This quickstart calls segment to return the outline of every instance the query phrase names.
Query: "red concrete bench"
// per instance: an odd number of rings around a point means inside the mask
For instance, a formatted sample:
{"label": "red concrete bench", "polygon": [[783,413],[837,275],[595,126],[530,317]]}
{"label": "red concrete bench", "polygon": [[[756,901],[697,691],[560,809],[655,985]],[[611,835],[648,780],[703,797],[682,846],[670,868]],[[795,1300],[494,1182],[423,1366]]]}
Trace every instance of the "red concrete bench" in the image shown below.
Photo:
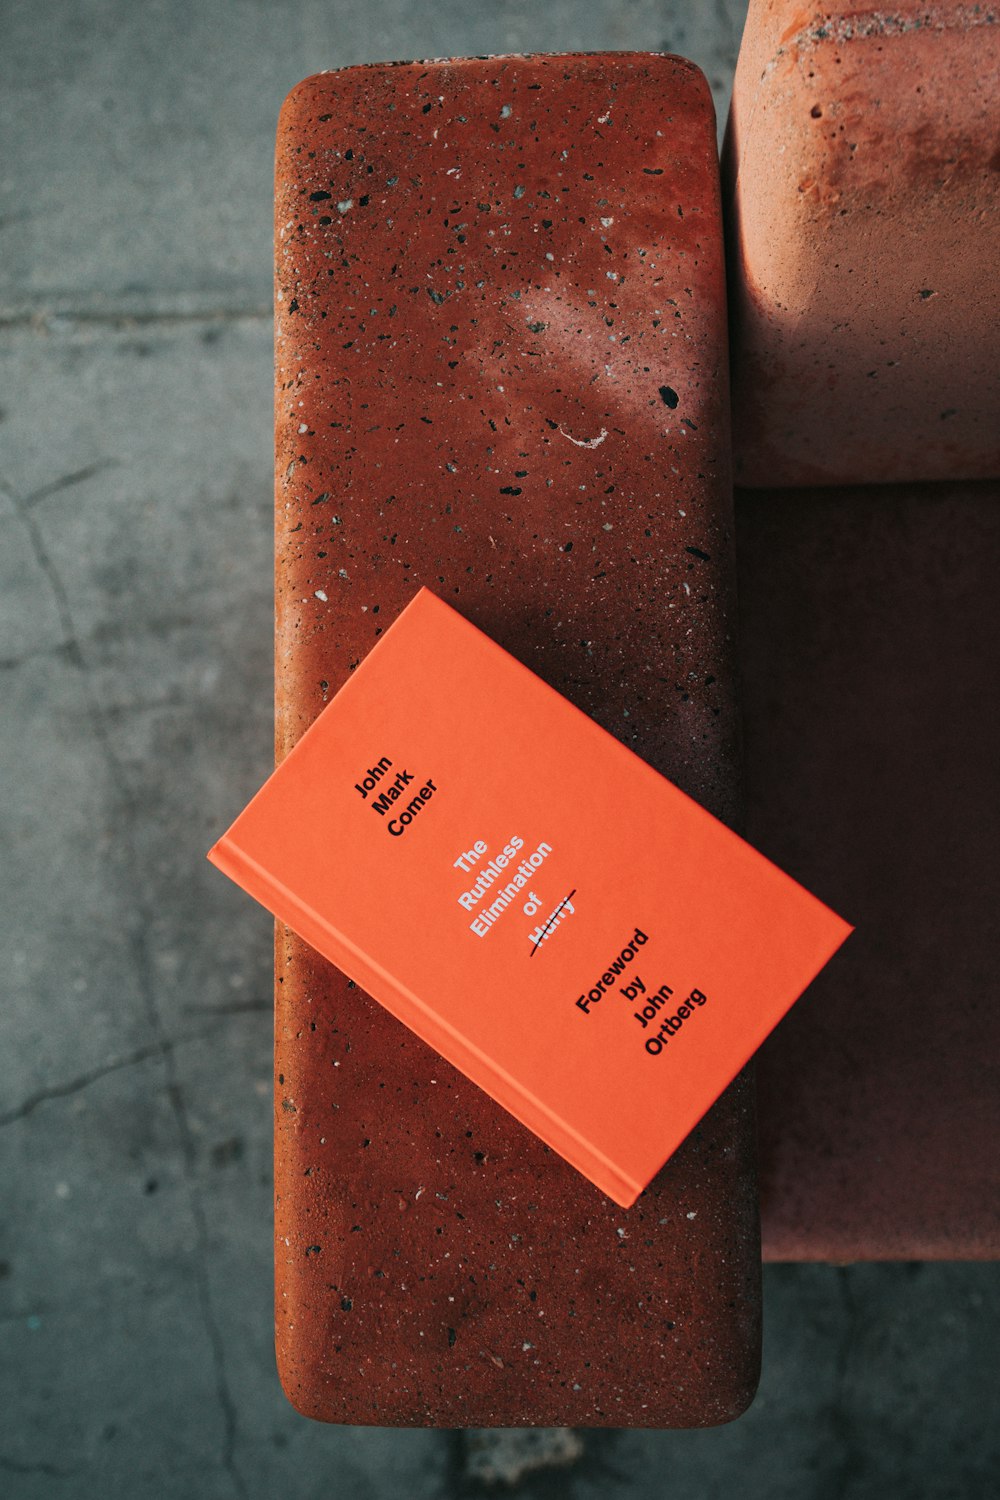
{"label": "red concrete bench", "polygon": [[[713,109],[704,77],[682,59],[626,54],[367,67],[314,76],[292,92],[280,117],[277,166],[277,750],[284,755],[419,585],[426,583],[722,818],[737,817],[737,735],[732,648],[733,562],[723,257]],[[724,1422],[745,1408],[757,1383],[760,1331],[759,1243],[750,1081],[738,1079],[630,1212],[621,1211],[377,1005],[288,934],[278,933],[276,997],[276,1322],[280,1377],[298,1409],[322,1420],[375,1424],[680,1426]]]}
{"label": "red concrete bench", "polygon": [[1000,48],[1000,15],[993,6],[919,0],[866,11],[842,0],[806,10],[792,0],[751,0],[736,75],[723,164],[732,270],[734,437],[737,483],[761,486],[972,478],[1000,475],[1000,395],[996,330],[1000,321],[1000,160],[996,125]]}

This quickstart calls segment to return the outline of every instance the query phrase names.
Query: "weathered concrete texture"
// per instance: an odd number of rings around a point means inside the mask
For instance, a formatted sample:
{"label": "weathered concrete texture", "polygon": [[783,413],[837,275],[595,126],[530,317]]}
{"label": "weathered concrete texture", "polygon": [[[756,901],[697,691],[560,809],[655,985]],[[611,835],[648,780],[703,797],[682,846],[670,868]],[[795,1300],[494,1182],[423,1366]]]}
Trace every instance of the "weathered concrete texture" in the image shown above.
{"label": "weathered concrete texture", "polygon": [[752,0],[738,66],[725,152],[733,295],[734,437],[738,483],[757,486],[974,478],[1000,474],[1000,375],[998,371],[1000,196],[995,103],[1000,69],[1000,14],[994,6],[919,0],[867,12],[844,0],[805,10],[793,0]]}
{"label": "weathered concrete texture", "polygon": [[525,1479],[542,1472],[572,1468],[585,1453],[583,1437],[578,1431],[567,1427],[540,1427],[532,1429],[475,1429],[466,1433],[464,1479],[473,1484],[511,1488],[519,1487]]}
{"label": "weathered concrete texture", "polygon": [[[133,1474],[138,1494],[181,1498],[196,1493],[220,1500],[233,1494],[231,1478],[221,1460],[225,1437],[212,1354],[212,1331],[199,1292],[204,1262],[174,1113],[169,1099],[167,1061],[161,1056],[109,1073],[71,1094],[40,1102],[3,1131],[4,1190],[4,1361],[6,1394],[0,1406],[0,1438],[6,1494],[50,1493],[55,1478],[67,1493],[108,1492],[117,1474]],[[164,1419],[170,1411],[184,1414],[183,1426]]]}
{"label": "weathered concrete texture", "polygon": [[[8,1185],[3,1226],[5,1373],[18,1384],[3,1402],[2,1461],[18,1494],[58,1479],[66,1493],[110,1492],[124,1473],[145,1496],[233,1495],[235,1427],[221,1334],[208,1283],[211,1255],[233,1250],[216,1242],[212,1207],[216,1147],[255,1128],[243,1105],[209,1137],[201,1129],[186,1069],[203,1055],[228,1058],[224,1076],[269,1069],[266,1011],[235,1013],[231,1002],[249,994],[264,944],[197,936],[215,893],[201,868],[208,798],[229,782],[205,725],[240,720],[264,750],[268,714],[242,703],[250,679],[266,680],[266,585],[258,593],[258,647],[241,613],[254,588],[226,559],[235,543],[255,568],[266,569],[266,532],[245,524],[255,508],[250,462],[268,444],[238,412],[254,409],[252,365],[266,366],[267,336],[261,325],[248,329],[148,328],[143,333],[67,328],[47,338],[27,328],[3,339],[6,532],[21,543],[17,595],[45,621],[33,642],[14,630],[5,646],[5,765],[18,793],[4,800],[5,910],[12,927],[17,1005],[6,1009],[1,1148]],[[62,417],[58,443],[39,442],[39,405]],[[255,1209],[266,1217],[270,1192],[264,1145],[265,1182]],[[213,475],[204,457],[217,444],[223,462]],[[242,478],[239,521],[228,501]]]}
{"label": "weathered concrete texture", "polygon": [[[727,821],[738,815],[725,297],[714,117],[705,79],[686,60],[627,53],[355,69],[312,77],[292,92],[281,115],[276,172],[276,685],[278,754],[285,754],[421,585],[429,585],[598,722]],[[301,1412],[326,1420],[436,1425],[700,1425],[729,1420],[745,1408],[758,1378],[759,1251],[750,1078],[741,1074],[627,1214],[299,939],[278,937],[275,1064],[277,1348],[284,1387]]]}
{"label": "weathered concrete texture", "polygon": [[884,1500],[885,1496],[919,1495],[920,1500],[993,1500],[1000,1475],[1000,1445],[991,1397],[995,1330],[1000,1311],[1000,1283],[992,1267],[910,1266],[823,1267],[773,1266],[765,1270],[767,1325],[762,1383],[754,1404],[739,1422],[713,1432],[586,1434],[587,1451],[566,1491],[576,1500],[601,1500],[608,1495],[653,1500],[675,1495],[704,1500],[733,1495],[772,1500]]}
{"label": "weathered concrete texture", "polygon": [[[38,983],[26,994],[23,1038],[30,1036],[39,1010],[50,1018],[55,1036],[79,1035],[70,1057],[72,1074],[166,1034],[175,1035],[249,987],[254,955],[229,925],[235,904],[193,857],[213,827],[204,802],[253,785],[249,748],[267,744],[269,712],[253,685],[268,682],[268,545],[265,532],[267,427],[268,328],[258,325],[147,327],[141,332],[86,328],[45,338],[27,329],[7,334],[0,349],[6,397],[6,482],[12,498],[7,530],[18,529],[26,547],[25,595],[50,602],[57,621],[57,640],[12,656],[8,691],[22,695],[22,742],[9,747],[18,769],[19,799],[5,805],[5,816],[21,818],[23,868],[11,896],[34,942],[25,946]],[[23,1051],[14,1099],[52,1078],[44,1040]],[[39,401],[61,414],[59,445],[37,442]],[[247,757],[238,768],[218,749],[239,727]]]}
{"label": "weathered concrete texture", "polygon": [[765,1251],[771,1258],[832,1260],[1000,1257],[1000,1011],[997,1005],[1000,935],[995,917],[1000,861],[996,835],[1000,723],[991,695],[1000,653],[996,584],[1000,545],[1000,484],[743,494],[738,527],[749,837],[759,848],[858,925],[849,943],[767,1041],[758,1062]]}
{"label": "weathered concrete texture", "polygon": [[334,8],[325,0],[251,0],[131,6],[120,0],[56,0],[41,7],[28,0],[7,0],[0,57],[0,94],[5,102],[0,207],[4,252],[0,260],[0,306],[31,317],[46,303],[102,304],[109,293],[153,301],[212,292],[215,306],[264,308],[270,305],[271,189],[275,121],[282,98],[298,80],[319,69],[402,58],[506,52],[629,49],[676,51],[698,60],[714,89],[719,117],[723,120],[744,6],[743,0],[720,0],[706,7],[651,0],[598,0],[582,7],[573,0],[505,0],[501,6],[457,0],[339,0]]}

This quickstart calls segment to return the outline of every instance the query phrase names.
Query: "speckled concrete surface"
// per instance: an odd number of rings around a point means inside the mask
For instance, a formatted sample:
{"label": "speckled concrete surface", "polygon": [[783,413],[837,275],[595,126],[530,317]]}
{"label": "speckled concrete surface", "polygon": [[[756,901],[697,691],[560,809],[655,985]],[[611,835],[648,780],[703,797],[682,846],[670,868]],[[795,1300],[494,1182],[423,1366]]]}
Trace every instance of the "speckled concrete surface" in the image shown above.
{"label": "speckled concrete surface", "polygon": [[864,7],[842,0],[805,8],[795,0],[752,0],[734,90],[724,161],[733,280],[734,447],[738,482],[758,487],[988,478],[1000,475],[1000,385],[996,375],[1000,285],[996,272],[1000,211],[995,105],[1000,65],[1000,15],[995,6],[952,0],[903,0],[890,7]]}
{"label": "speckled concrete surface", "polygon": [[[453,1433],[324,1427],[297,1417],[278,1388],[271,1337],[270,924],[203,861],[209,841],[268,769],[271,750],[271,157],[277,108],[289,86],[316,68],[391,56],[540,48],[665,47],[691,54],[724,91],[738,36],[740,6],[509,4],[126,4],[54,0],[46,9],[8,2],[3,15],[0,306],[0,614],[4,999],[0,1061],[0,1491],[14,1500],[254,1497],[443,1497],[470,1493],[464,1439]],[[989,1405],[1000,1305],[993,1267],[774,1268],[765,1275],[765,1373],[755,1406],[733,1427],[702,1433],[588,1433],[571,1470],[523,1476],[522,1494],[872,1499],[890,1492],[965,1500],[995,1493],[999,1455]]]}
{"label": "speckled concrete surface", "polygon": [[[714,112],[704,76],[684,58],[613,53],[348,69],[307,79],[287,99],[279,125],[276,170],[276,742],[284,755],[423,584],[435,590],[507,650],[723,819],[737,815],[739,763],[724,264]],[[760,1265],[752,1078],[743,1072],[626,1215],[507,1114],[297,938],[279,933],[276,970],[275,1211],[277,1354],[285,1390],[301,1412],[328,1420],[449,1426],[545,1424],[681,1427],[715,1424],[741,1414],[756,1388],[760,1343]]]}

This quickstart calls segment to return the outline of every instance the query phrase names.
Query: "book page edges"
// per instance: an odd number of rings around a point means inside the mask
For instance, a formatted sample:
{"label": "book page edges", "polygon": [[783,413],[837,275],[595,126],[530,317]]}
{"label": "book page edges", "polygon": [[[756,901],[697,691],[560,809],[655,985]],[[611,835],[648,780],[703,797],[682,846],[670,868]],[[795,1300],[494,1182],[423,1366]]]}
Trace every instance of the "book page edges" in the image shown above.
{"label": "book page edges", "polygon": [[631,1206],[647,1184],[632,1178],[545,1105],[521,1083],[345,937],[317,911],[266,870],[227,834],[208,851],[207,859],[368,993],[379,1003],[573,1165],[624,1209]]}

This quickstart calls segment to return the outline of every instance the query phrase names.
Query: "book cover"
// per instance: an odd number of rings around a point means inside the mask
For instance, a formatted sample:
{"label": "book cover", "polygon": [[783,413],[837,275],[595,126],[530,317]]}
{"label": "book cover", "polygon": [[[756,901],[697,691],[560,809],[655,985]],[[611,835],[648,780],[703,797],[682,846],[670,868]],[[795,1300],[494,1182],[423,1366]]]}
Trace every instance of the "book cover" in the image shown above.
{"label": "book cover", "polygon": [[622,1206],[631,1204],[851,931],[849,925],[427,589],[422,588],[210,853],[213,862]]}

